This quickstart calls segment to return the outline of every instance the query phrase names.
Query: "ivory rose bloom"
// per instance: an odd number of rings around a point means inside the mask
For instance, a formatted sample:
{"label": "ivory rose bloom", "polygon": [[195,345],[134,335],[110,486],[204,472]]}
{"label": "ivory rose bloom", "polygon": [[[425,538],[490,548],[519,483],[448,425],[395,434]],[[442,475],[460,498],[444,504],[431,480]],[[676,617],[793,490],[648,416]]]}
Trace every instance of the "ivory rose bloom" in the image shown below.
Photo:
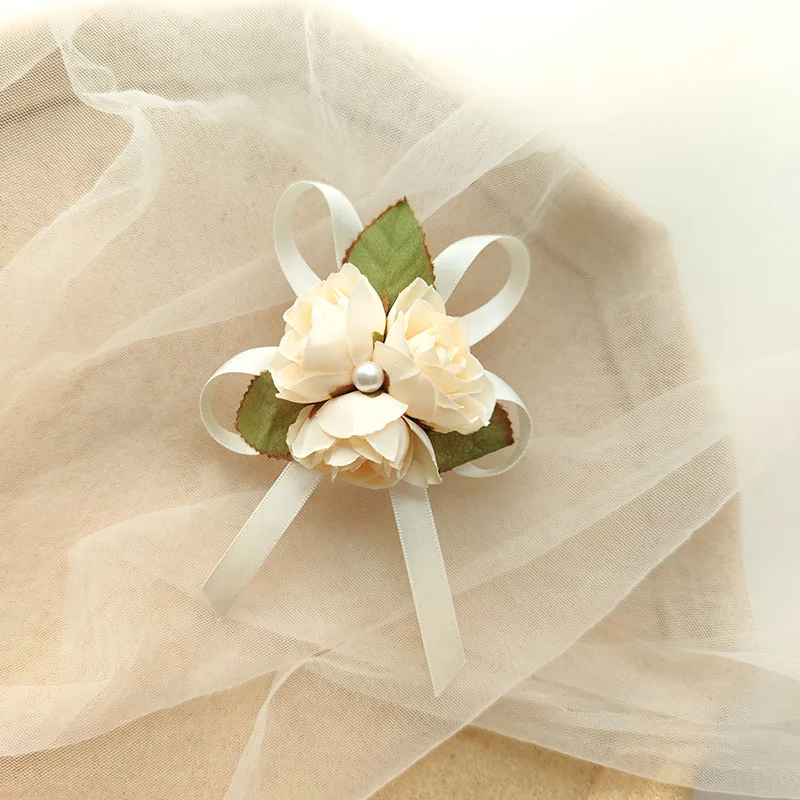
{"label": "ivory rose bloom", "polygon": [[355,266],[346,262],[339,271],[301,295],[284,316],[286,328],[270,370],[280,398],[305,406],[288,430],[286,440],[294,460],[307,467],[368,488],[388,488],[403,480],[422,487],[441,481],[431,441],[421,424],[440,432],[472,433],[488,423],[496,403],[492,382],[470,350],[466,330],[460,319],[447,316],[441,296],[419,277],[401,292],[387,315],[374,288]]}
{"label": "ivory rose bloom", "polygon": [[489,423],[495,404],[496,398],[492,382],[477,359],[471,354],[464,325],[460,319],[446,315],[444,302],[439,294],[422,279],[418,278],[399,294],[389,313],[385,341],[376,343],[373,358],[383,369],[388,377],[388,391],[395,398],[408,406],[407,415],[422,421],[434,430],[470,434]]}
{"label": "ivory rose bloom", "polygon": [[422,428],[404,416],[407,406],[385,393],[369,395],[356,391],[335,398],[317,406],[306,406],[288,430],[287,442],[294,459],[302,465],[354,484],[376,489],[392,487],[402,480],[421,487],[441,482],[430,440]]}
{"label": "ivory rose bloom", "polygon": [[299,296],[284,315],[285,331],[270,370],[280,398],[303,405],[323,401],[352,384],[352,373],[357,364],[372,359],[374,334],[383,336],[386,324],[386,314],[381,300],[370,283],[355,266],[345,263],[340,270]]}

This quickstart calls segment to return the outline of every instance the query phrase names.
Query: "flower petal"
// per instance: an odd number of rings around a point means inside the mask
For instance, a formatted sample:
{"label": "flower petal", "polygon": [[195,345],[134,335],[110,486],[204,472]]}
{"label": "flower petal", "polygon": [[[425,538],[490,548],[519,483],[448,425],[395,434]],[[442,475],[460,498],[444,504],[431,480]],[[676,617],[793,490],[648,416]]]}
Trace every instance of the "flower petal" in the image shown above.
{"label": "flower petal", "polygon": [[394,420],[398,419],[406,412],[407,406],[403,403],[385,393],[369,396],[359,392],[351,392],[328,401],[321,407],[316,416],[317,423],[328,434],[338,439],[348,439],[353,436],[367,436],[381,430]]}
{"label": "flower petal", "polygon": [[439,484],[442,480],[439,472],[434,450],[429,438],[423,429],[412,420],[405,419],[412,435],[410,448],[412,455],[410,462],[403,478],[407,482],[417,486],[424,487],[433,484]]}
{"label": "flower petal", "polygon": [[366,440],[382,458],[399,465],[401,464],[409,446],[410,439],[407,426],[401,419],[391,423],[381,430],[369,435]]}
{"label": "flower petal", "polygon": [[327,281],[331,287],[347,296],[351,295],[360,279],[364,277],[358,268],[349,262],[345,262],[339,270],[328,278]]}
{"label": "flower petal", "polygon": [[400,313],[397,318],[394,325],[388,328],[385,340],[385,344],[393,349],[412,358],[412,353],[407,342],[405,334],[405,326],[406,314]]}
{"label": "flower petal", "polygon": [[399,312],[409,310],[416,301],[423,299],[441,314],[445,314],[445,305],[443,300],[436,290],[421,278],[418,277],[399,294],[388,315],[389,328],[393,325]]}
{"label": "flower petal", "polygon": [[287,443],[294,458],[299,460],[307,458],[317,452],[323,451],[332,445],[335,440],[323,431],[316,423],[311,414],[314,409],[311,405],[303,409],[287,431]]}
{"label": "flower petal", "polygon": [[445,433],[455,432],[463,434],[473,433],[484,425],[480,420],[472,419],[468,419],[460,408],[448,408],[436,407],[433,418],[429,423],[430,427],[438,432]]}
{"label": "flower petal", "polygon": [[386,328],[386,317],[382,302],[379,296],[366,277],[362,276],[356,285],[349,299],[346,316],[346,337],[353,365],[372,359],[374,340],[373,334],[377,333],[383,336]]}
{"label": "flower petal", "polygon": [[353,448],[346,443],[340,443],[326,452],[324,460],[328,464],[333,467],[341,468],[350,466],[359,461],[360,465],[360,454]]}
{"label": "flower petal", "polygon": [[362,458],[376,464],[382,464],[383,460],[381,455],[371,445],[368,439],[358,437],[354,437],[349,440],[351,445],[359,454]]}
{"label": "flower petal", "polygon": [[350,351],[344,338],[332,338],[326,335],[330,332],[323,329],[314,328],[308,336],[302,358],[302,371],[308,375],[312,373],[322,373],[326,374],[337,373],[345,374],[352,372],[353,364],[350,357]]}
{"label": "flower petal", "polygon": [[437,365],[432,367],[425,365],[424,372],[442,392],[448,395],[459,395],[469,393],[478,393],[481,389],[481,376],[478,376],[478,380],[465,380],[462,373],[454,373]]}
{"label": "flower petal", "polygon": [[420,371],[418,366],[410,354],[399,351],[381,342],[376,342],[373,353],[373,360],[381,366],[391,381],[403,380],[417,375]]}
{"label": "flower petal", "polygon": [[407,338],[411,338],[421,332],[429,330],[433,328],[438,329],[445,330],[450,327],[458,327],[449,325],[451,320],[458,321],[442,315],[442,313],[435,310],[433,306],[424,299],[419,299],[407,313],[408,320],[406,330],[406,334]]}
{"label": "flower petal", "polygon": [[302,359],[303,349],[305,345],[305,337],[294,330],[287,327],[286,331],[279,343],[279,354],[289,361],[298,362]]}
{"label": "flower petal", "polygon": [[390,380],[389,391],[392,396],[407,406],[406,415],[427,423],[433,420],[436,410],[436,404],[437,391],[435,385],[422,373],[408,379],[395,381]]}
{"label": "flower petal", "polygon": [[332,394],[351,384],[351,373],[305,375],[297,364],[291,363],[277,371],[271,371],[275,384],[278,389],[277,397],[298,403],[305,404],[321,402],[330,398]]}

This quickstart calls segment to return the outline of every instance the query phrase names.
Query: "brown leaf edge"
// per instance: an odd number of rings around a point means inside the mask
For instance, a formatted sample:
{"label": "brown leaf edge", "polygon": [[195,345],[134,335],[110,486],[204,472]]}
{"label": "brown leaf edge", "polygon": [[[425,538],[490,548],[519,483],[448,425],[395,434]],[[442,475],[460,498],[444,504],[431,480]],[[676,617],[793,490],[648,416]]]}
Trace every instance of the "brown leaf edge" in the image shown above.
{"label": "brown leaf edge", "polygon": [[[349,246],[346,251],[341,264],[348,263],[350,254],[352,250],[360,239],[365,230],[371,226],[392,209],[398,206],[404,202],[408,203],[409,207],[414,215],[416,221],[422,235],[423,246],[431,266],[431,275],[433,279],[431,286],[435,284],[435,276],[433,262],[427,243],[426,234],[424,229],[415,214],[413,208],[408,200],[407,196],[404,197],[387,207],[375,217],[369,224],[364,226],[362,230]],[[384,299],[384,304],[387,304]]]}
{"label": "brown leaf edge", "polygon": [[[496,401],[495,407],[490,421],[496,424],[506,432],[508,439],[508,443],[505,447],[513,445],[515,441],[514,429],[508,411],[500,401]],[[499,448],[498,452],[503,448]]]}
{"label": "brown leaf edge", "polygon": [[257,451],[261,455],[279,461],[289,462],[294,460],[290,453],[278,455],[272,454],[262,451],[246,440],[239,429],[239,416],[243,402],[253,385],[264,373],[263,372],[258,375],[253,377],[244,393],[237,409],[235,424],[235,429],[248,445]]}
{"label": "brown leaf edge", "polygon": [[[508,411],[500,401],[497,401],[493,410],[490,422],[496,424],[506,432],[508,441],[506,445],[482,456],[478,456],[474,461],[509,447],[514,444],[515,440],[514,429]],[[419,420],[415,420],[424,430],[431,430],[426,424]],[[442,475],[456,468],[455,467],[449,468],[451,469],[439,470]],[[471,461],[462,463],[473,463]]]}

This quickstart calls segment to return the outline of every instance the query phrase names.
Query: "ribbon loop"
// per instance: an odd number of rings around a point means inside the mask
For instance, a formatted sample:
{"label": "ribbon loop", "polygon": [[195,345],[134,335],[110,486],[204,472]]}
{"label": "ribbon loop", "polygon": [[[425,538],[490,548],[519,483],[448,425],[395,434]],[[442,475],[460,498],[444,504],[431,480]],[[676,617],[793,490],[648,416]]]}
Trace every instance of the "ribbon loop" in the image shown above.
{"label": "ribbon loop", "polygon": [[504,322],[517,306],[525,292],[530,277],[530,258],[526,247],[519,239],[505,235],[486,235],[469,237],[458,241],[448,247],[433,260],[436,277],[436,289],[446,302],[463,276],[481,252],[494,242],[505,248],[510,260],[510,273],[502,289],[484,305],[463,316],[462,321],[467,329],[469,345],[473,345],[485,338]]}
{"label": "ribbon loop", "polygon": [[389,491],[405,561],[423,645],[435,696],[440,695],[465,663],[465,658],[449,584],[427,490],[407,483],[400,483]]}
{"label": "ribbon loop", "polygon": [[341,264],[347,249],[362,230],[363,226],[357,212],[346,196],[338,190],[326,184],[309,181],[299,181],[289,186],[278,201],[275,212],[274,223],[274,243],[277,256],[283,272],[292,289],[298,296],[320,282],[320,278],[307,263],[300,252],[294,236],[292,226],[294,209],[300,197],[311,189],[317,189],[323,196],[330,211],[337,264]]}
{"label": "ribbon loop", "polygon": [[208,380],[201,391],[200,400],[200,415],[209,433],[216,441],[227,449],[242,455],[259,455],[258,451],[249,445],[238,433],[224,428],[217,420],[211,405],[211,384],[221,377],[230,374],[239,374],[254,377],[259,375],[268,370],[274,356],[278,352],[278,347],[260,347],[241,352],[223,364]]}

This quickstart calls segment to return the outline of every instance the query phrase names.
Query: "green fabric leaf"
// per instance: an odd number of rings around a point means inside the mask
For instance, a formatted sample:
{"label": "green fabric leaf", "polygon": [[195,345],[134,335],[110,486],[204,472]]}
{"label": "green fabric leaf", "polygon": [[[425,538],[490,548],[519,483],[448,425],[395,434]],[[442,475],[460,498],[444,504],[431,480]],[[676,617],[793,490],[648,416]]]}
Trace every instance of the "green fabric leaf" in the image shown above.
{"label": "green fabric leaf", "polygon": [[270,372],[266,371],[253,380],[243,398],[237,414],[236,426],[238,431],[248,444],[263,454],[280,458],[290,459],[291,455],[286,440],[287,430],[295,420],[304,406],[275,397],[277,391]]}
{"label": "green fabric leaf", "polygon": [[426,246],[423,232],[407,200],[403,199],[387,209],[362,231],[346,253],[344,261],[354,264],[367,278],[380,296],[386,300],[390,308],[400,292],[419,276],[429,284],[434,282],[433,264]]}
{"label": "green fabric leaf", "polygon": [[511,423],[507,411],[497,403],[489,424],[470,434],[464,435],[456,432],[446,433],[427,431],[435,453],[439,470],[442,473],[508,446],[514,441]]}

